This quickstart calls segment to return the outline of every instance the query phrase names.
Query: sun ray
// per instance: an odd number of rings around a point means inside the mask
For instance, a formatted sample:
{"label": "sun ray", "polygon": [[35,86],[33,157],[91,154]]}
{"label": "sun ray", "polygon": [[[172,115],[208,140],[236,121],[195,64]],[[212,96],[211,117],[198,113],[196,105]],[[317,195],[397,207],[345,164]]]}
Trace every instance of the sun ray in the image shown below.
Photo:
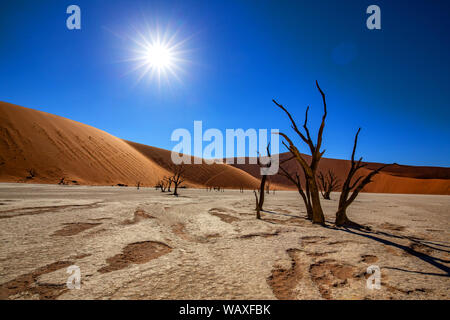
{"label": "sun ray", "polygon": [[181,65],[189,61],[182,56],[188,51],[182,49],[188,39],[179,40],[179,29],[172,33],[166,28],[163,32],[158,26],[151,30],[148,25],[144,31],[135,29],[135,36],[130,38],[136,47],[131,49],[134,55],[125,60],[131,62],[136,63],[130,72],[139,72],[138,79],[138,83],[148,76],[153,79],[157,80],[159,87],[162,80],[169,82],[171,78],[181,81],[178,73],[182,71]]}

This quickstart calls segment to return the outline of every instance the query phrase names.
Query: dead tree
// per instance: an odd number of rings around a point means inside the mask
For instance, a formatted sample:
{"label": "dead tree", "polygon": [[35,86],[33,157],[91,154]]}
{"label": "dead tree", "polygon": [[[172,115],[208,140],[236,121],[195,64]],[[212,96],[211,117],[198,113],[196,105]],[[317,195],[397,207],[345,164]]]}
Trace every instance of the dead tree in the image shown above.
{"label": "dead tree", "polygon": [[363,188],[372,181],[371,179],[383,169],[391,164],[389,164],[382,166],[377,169],[372,171],[366,176],[363,175],[355,176],[358,170],[368,165],[362,163],[362,157],[356,162],[354,158],[357,145],[358,136],[361,128],[359,128],[355,136],[354,144],[351,159],[351,165],[346,179],[342,187],[342,191],[340,196],[338,210],[336,214],[335,225],[338,226],[343,226],[361,228],[362,226],[350,220],[346,214],[346,210],[355,199]]}
{"label": "dead tree", "polygon": [[260,211],[261,211],[259,204],[258,196],[256,191],[254,189],[254,193],[256,201],[256,217],[257,219],[261,219]]}
{"label": "dead tree", "polygon": [[136,185],[137,186],[137,190],[141,189],[140,188],[141,183],[139,180]]}
{"label": "dead tree", "polygon": [[165,176],[163,179],[159,180],[156,186],[156,188],[160,188],[161,192],[165,192],[166,190],[166,183]]}
{"label": "dead tree", "polygon": [[174,174],[171,178],[171,183],[175,184],[174,185],[174,191],[173,195],[178,196],[178,191],[177,193],[178,188],[184,181],[184,177],[185,167],[181,164],[179,165],[175,165],[174,168],[173,172]]}
{"label": "dead tree", "polygon": [[[264,198],[264,194],[265,186],[267,178],[267,175],[265,175],[261,174],[261,181],[259,191],[259,199],[258,196],[255,191],[255,195],[257,200],[257,204],[255,209],[257,212],[257,218],[260,219],[260,214],[259,212],[263,210]],[[266,164],[262,164],[260,160],[260,157],[258,156],[257,162],[260,168],[265,167],[269,168],[271,165],[271,161],[270,161]],[[269,148],[270,146],[270,142],[267,147],[267,153],[269,160],[271,156]]]}
{"label": "dead tree", "polygon": [[308,186],[308,181],[306,181],[306,188],[304,192],[301,182],[300,177],[297,171],[295,173],[291,173],[287,171],[287,169],[282,166],[282,164],[294,158],[294,156],[291,157],[281,162],[279,168],[282,171],[278,173],[285,177],[295,185],[304,202],[306,208],[307,214],[307,218],[310,220],[314,219],[313,218],[313,214],[311,200],[310,190]]}
{"label": "dead tree", "polygon": [[309,164],[301,154],[290,138],[285,134],[281,132],[279,133],[287,142],[289,146],[283,141],[283,143],[295,157],[295,158],[302,167],[304,171],[311,199],[312,211],[312,222],[324,225],[325,221],[323,211],[321,206],[319,192],[316,180],[316,172],[320,161],[325,151],[320,151],[322,143],[322,137],[325,124],[325,120],[327,115],[327,111],[325,95],[319,86],[316,80],[316,85],[322,97],[324,109],[324,113],[322,117],[322,121],[319,130],[316,144],[313,142],[307,125],[309,106],[306,108],[305,119],[303,126],[306,136],[299,130],[296,123],[287,109],[273,100],[273,102],[287,114],[291,122],[291,127],[308,146],[311,153],[311,161]]}
{"label": "dead tree", "polygon": [[171,192],[171,187],[173,180],[173,176],[171,177],[166,177],[164,178],[168,193],[169,192]]}
{"label": "dead tree", "polygon": [[331,169],[325,174],[324,175],[322,171],[319,172],[318,176],[319,184],[321,189],[320,191],[324,199],[329,200],[331,200],[330,196],[332,191],[336,191],[339,190],[340,186],[340,181]]}
{"label": "dead tree", "polygon": [[34,169],[32,168],[27,170],[29,175],[25,178],[29,179],[33,179],[34,178],[36,173]]}

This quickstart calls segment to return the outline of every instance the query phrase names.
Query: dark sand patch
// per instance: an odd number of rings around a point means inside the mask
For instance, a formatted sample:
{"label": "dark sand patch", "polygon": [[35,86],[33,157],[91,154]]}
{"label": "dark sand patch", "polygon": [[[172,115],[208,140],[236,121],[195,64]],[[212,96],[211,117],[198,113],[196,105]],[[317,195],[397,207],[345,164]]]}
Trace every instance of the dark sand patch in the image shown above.
{"label": "dark sand patch", "polygon": [[332,299],[332,288],[336,288],[346,286],[349,278],[353,278],[356,271],[355,267],[350,265],[344,264],[339,263],[334,260],[328,259],[330,260],[324,260],[317,263],[311,265],[309,270],[311,278],[317,286],[322,297],[326,299]]}
{"label": "dark sand patch", "polygon": [[53,272],[60,269],[68,267],[74,263],[70,261],[58,261],[42,267],[30,273],[22,275],[10,281],[0,285],[0,300],[5,300],[12,296],[22,293],[28,292],[33,295],[39,295],[39,299],[51,300],[56,298],[68,289],[67,288],[66,283],[58,284],[53,284],[39,283],[38,278],[42,275]]}
{"label": "dark sand patch", "polygon": [[375,262],[378,261],[378,257],[377,257],[373,255],[361,255],[361,262],[368,263],[370,264]]}
{"label": "dark sand patch", "polygon": [[397,293],[409,295],[413,293],[419,293],[417,292],[424,293],[431,293],[434,291],[431,289],[425,288],[405,289],[399,288],[390,284],[385,282],[381,282],[381,286],[386,288],[387,290],[388,291],[392,293]]}
{"label": "dark sand patch", "polygon": [[226,214],[216,213],[210,213],[213,215],[219,218],[224,222],[229,223],[231,224],[232,222],[239,221],[240,219]]}
{"label": "dark sand patch", "polygon": [[185,225],[182,223],[177,223],[171,226],[172,229],[172,232],[176,234],[179,237],[187,241],[195,241],[195,240],[190,234],[185,231]]}
{"label": "dark sand patch", "polygon": [[300,242],[307,243],[314,243],[319,242],[325,239],[327,239],[327,237],[321,236],[305,236],[300,238]]}
{"label": "dark sand patch", "polygon": [[75,235],[81,232],[99,225],[101,225],[101,223],[65,223],[63,228],[53,233],[52,236],[70,236]]}
{"label": "dark sand patch", "polygon": [[154,241],[144,241],[140,242],[132,243],[124,247],[121,254],[116,255],[107,259],[106,261],[109,265],[105,266],[97,271],[101,273],[105,273],[122,269],[126,268],[129,264],[143,264],[157,258],[170,252],[172,249],[171,247],[163,243]]}
{"label": "dark sand patch", "polygon": [[291,260],[291,265],[289,269],[285,269],[281,268],[273,269],[270,276],[268,277],[267,281],[277,299],[284,300],[293,300],[297,299],[294,290],[298,283],[302,277],[302,273],[301,266],[298,259],[297,255],[299,251],[298,249],[290,249],[286,251]]}
{"label": "dark sand patch", "polygon": [[406,228],[403,226],[402,226],[386,222],[379,225],[379,226],[384,229],[395,231],[402,231]]}
{"label": "dark sand patch", "polygon": [[0,219],[18,217],[18,216],[33,215],[51,212],[55,212],[60,210],[69,209],[83,209],[94,208],[99,207],[100,202],[95,203],[83,205],[68,205],[52,206],[34,207],[18,208],[2,211],[0,213]]}
{"label": "dark sand patch", "polygon": [[313,257],[321,257],[325,256],[329,254],[337,253],[337,251],[329,251],[327,252],[306,252],[307,255]]}
{"label": "dark sand patch", "polygon": [[244,239],[248,239],[256,237],[262,237],[267,238],[275,236],[278,236],[280,232],[278,231],[273,232],[275,233],[270,233],[266,232],[256,233],[246,234],[239,237],[237,238]]}

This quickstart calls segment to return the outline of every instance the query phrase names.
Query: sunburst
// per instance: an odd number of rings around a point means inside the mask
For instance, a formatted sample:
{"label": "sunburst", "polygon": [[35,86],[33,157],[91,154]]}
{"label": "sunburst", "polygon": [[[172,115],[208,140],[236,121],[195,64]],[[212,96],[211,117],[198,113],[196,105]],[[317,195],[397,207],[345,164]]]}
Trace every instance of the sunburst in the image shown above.
{"label": "sunburst", "polygon": [[188,61],[182,55],[187,51],[182,48],[186,40],[177,39],[177,32],[170,34],[167,30],[162,34],[159,28],[155,28],[155,30],[148,30],[144,33],[136,30],[136,37],[131,38],[136,46],[133,50],[133,57],[127,60],[132,61],[136,64],[131,71],[139,72],[138,82],[147,77],[157,81],[160,86],[163,79],[169,81],[171,77],[180,81],[179,74],[182,70],[182,64]]}

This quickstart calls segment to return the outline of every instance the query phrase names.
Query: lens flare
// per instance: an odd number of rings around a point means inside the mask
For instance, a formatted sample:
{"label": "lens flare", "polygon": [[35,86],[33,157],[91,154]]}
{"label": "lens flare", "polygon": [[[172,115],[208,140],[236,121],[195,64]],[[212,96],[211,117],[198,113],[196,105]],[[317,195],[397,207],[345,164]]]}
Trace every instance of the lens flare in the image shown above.
{"label": "lens flare", "polygon": [[144,33],[136,30],[136,36],[131,38],[135,45],[133,52],[133,57],[127,60],[135,62],[135,67],[130,71],[139,73],[138,82],[147,77],[157,81],[159,86],[163,80],[169,81],[171,77],[181,81],[178,75],[182,70],[181,65],[188,61],[182,57],[186,51],[181,50],[186,40],[177,40],[177,32],[169,36],[167,29],[162,35],[159,28],[155,28],[155,30],[148,30]]}

